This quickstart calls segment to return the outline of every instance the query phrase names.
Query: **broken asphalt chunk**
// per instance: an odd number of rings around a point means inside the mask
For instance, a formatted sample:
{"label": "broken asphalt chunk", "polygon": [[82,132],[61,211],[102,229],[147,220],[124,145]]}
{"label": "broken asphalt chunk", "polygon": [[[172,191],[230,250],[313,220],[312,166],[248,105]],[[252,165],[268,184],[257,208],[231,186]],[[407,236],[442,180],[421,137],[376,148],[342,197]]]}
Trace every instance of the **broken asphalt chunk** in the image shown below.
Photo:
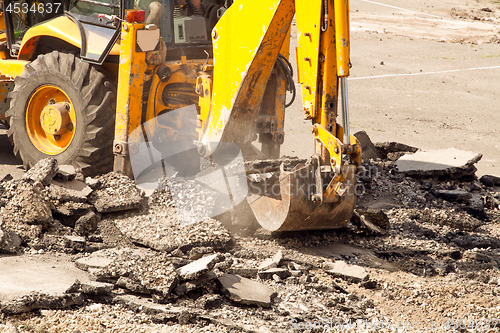
{"label": "broken asphalt chunk", "polygon": [[75,222],[81,217],[89,213],[93,208],[92,206],[86,203],[80,202],[75,202],[71,201],[69,202],[65,202],[61,203],[55,207],[54,215],[53,215],[55,219],[59,220],[63,225],[69,226],[75,228]]}
{"label": "broken asphalt chunk", "polygon": [[464,202],[472,198],[472,194],[466,191],[462,190],[436,190],[432,191],[432,193],[435,197],[444,199],[445,200],[452,202]]}
{"label": "broken asphalt chunk", "polygon": [[394,142],[384,142],[380,143],[375,143],[374,145],[377,150],[382,157],[383,159],[388,158],[388,155],[392,153],[392,154],[397,153],[403,153],[407,152],[410,153],[414,153],[418,151],[418,148],[407,145],[402,143]]}
{"label": "broken asphalt chunk", "polygon": [[278,267],[280,265],[283,258],[282,251],[280,250],[271,258],[269,258],[265,260],[259,265],[258,269],[261,270],[267,270],[269,269]]}
{"label": "broken asphalt chunk", "polygon": [[256,278],[258,275],[258,270],[257,268],[239,267],[233,267],[228,270],[228,273],[235,275],[239,275],[243,277],[250,278]]}
{"label": "broken asphalt chunk", "polygon": [[41,160],[37,163],[31,168],[23,175],[23,179],[28,179],[34,182],[40,181],[45,186],[49,185],[53,178],[56,174],[59,168],[57,160],[53,158],[47,158]]}
{"label": "broken asphalt chunk", "polygon": [[423,177],[432,176],[440,176],[447,175],[453,178],[459,178],[465,176],[474,174],[476,170],[474,166],[483,156],[473,152],[460,150],[453,148],[448,149],[428,151],[419,151],[412,155],[407,155],[403,156],[396,161],[395,166],[399,172],[403,173],[409,176],[419,176]]}
{"label": "broken asphalt chunk", "polygon": [[325,262],[323,266],[323,270],[329,274],[344,279],[354,282],[359,282],[367,280],[369,276],[365,269],[360,266],[347,264],[346,262],[342,261],[336,261],[334,262]]}
{"label": "broken asphalt chunk", "polygon": [[62,182],[72,181],[76,176],[76,170],[74,166],[65,164],[63,165],[59,165],[59,166],[58,170],[53,178],[53,180],[57,181]]}
{"label": "broken asphalt chunk", "polygon": [[291,274],[288,270],[280,268],[270,268],[270,269],[263,271],[259,272],[258,274],[259,278],[264,279],[272,279],[275,274],[277,276],[281,279],[285,279],[292,275]]}
{"label": "broken asphalt chunk", "polygon": [[368,135],[365,131],[360,131],[354,134],[354,135],[358,141],[361,147],[362,157],[363,160],[376,159],[381,157]]}
{"label": "broken asphalt chunk", "polygon": [[[153,303],[151,299],[139,297],[138,296],[126,294],[127,295],[119,295],[114,298],[114,302],[121,304],[133,311],[137,312],[141,312],[145,313],[149,315],[154,315],[157,319],[156,321],[164,323],[171,321],[178,322],[179,318],[186,309],[179,307],[175,307],[168,305]],[[196,315],[197,311],[192,311],[192,315]]]}
{"label": "broken asphalt chunk", "polygon": [[[10,184],[14,189],[10,194],[9,200],[3,210],[4,226],[5,229],[16,233],[24,240],[28,241],[39,236],[43,227],[47,227],[53,219],[49,201],[43,196],[41,190],[37,187],[33,186],[25,180],[15,180]],[[34,229],[32,225],[36,225]]]}
{"label": "broken asphalt chunk", "polygon": [[480,182],[486,186],[490,187],[499,186],[500,186],[500,177],[498,177],[491,175],[484,175],[480,178]]}
{"label": "broken asphalt chunk", "polygon": [[97,214],[92,211],[89,211],[88,213],[80,217],[75,223],[75,228],[74,226],[75,232],[76,232],[81,235],[87,235],[92,233],[97,230],[97,228],[98,224],[101,219],[101,214],[97,213]]}
{"label": "broken asphalt chunk", "polygon": [[217,308],[221,306],[223,302],[223,299],[220,295],[216,294],[207,294],[198,298],[195,303],[197,307],[206,310]]}
{"label": "broken asphalt chunk", "polygon": [[101,185],[101,182],[97,179],[92,178],[90,177],[86,177],[85,179],[85,183],[91,188],[94,190],[98,189]]}
{"label": "broken asphalt chunk", "polygon": [[499,200],[492,196],[488,195],[485,198],[485,206],[490,209],[500,209],[500,200]]}
{"label": "broken asphalt chunk", "polygon": [[189,292],[197,289],[207,284],[217,278],[217,276],[213,271],[209,271],[209,272],[203,274],[197,278],[196,279],[185,282],[179,285],[175,288],[174,292],[179,296],[183,295]]}
{"label": "broken asphalt chunk", "polygon": [[368,208],[365,209],[361,208],[356,209],[356,210],[359,214],[363,216],[369,221],[379,227],[385,229],[389,229],[389,219],[388,217],[382,209]]}
{"label": "broken asphalt chunk", "polygon": [[94,252],[86,257],[80,258],[75,261],[75,266],[82,270],[88,271],[90,269],[101,269],[107,267],[113,260],[108,254],[107,250],[102,250]]}
{"label": "broken asphalt chunk", "polygon": [[2,178],[0,179],[0,183],[7,182],[13,180],[13,176],[11,174],[7,174]]}
{"label": "broken asphalt chunk", "polygon": [[141,261],[137,270],[133,270],[132,273],[139,282],[152,293],[159,294],[166,299],[177,285],[179,280],[175,268],[171,263],[157,260],[157,257],[151,257],[147,260]]}
{"label": "broken asphalt chunk", "polygon": [[363,229],[367,229],[371,233],[375,235],[382,235],[386,234],[386,230],[383,229],[389,229],[389,221],[387,216],[382,210],[378,209],[367,209],[365,210],[359,209],[354,211],[351,220],[352,223]]}
{"label": "broken asphalt chunk", "polygon": [[139,282],[134,279],[129,278],[127,277],[121,276],[116,282],[116,286],[126,289],[134,293],[145,294],[151,294],[151,292]]}
{"label": "broken asphalt chunk", "polygon": [[225,274],[217,279],[221,285],[221,289],[222,293],[235,302],[247,305],[252,305],[266,307],[270,307],[272,298],[277,294],[269,287],[260,283],[240,276],[229,274]]}
{"label": "broken asphalt chunk", "polygon": [[98,282],[94,281],[88,281],[90,282],[82,283],[81,286],[81,291],[86,294],[91,295],[106,295],[110,294],[114,287],[114,285],[109,283]]}
{"label": "broken asphalt chunk", "polygon": [[480,194],[472,194],[471,198],[470,198],[466,201],[467,205],[466,210],[469,214],[478,219],[482,220],[486,220],[487,216],[485,210],[485,206],[483,198],[484,197]]}
{"label": "broken asphalt chunk", "polygon": [[3,219],[1,215],[0,218],[0,254],[1,252],[12,253],[17,253],[20,249],[21,242],[22,242],[20,238],[16,233],[9,231],[4,230],[3,225]]}
{"label": "broken asphalt chunk", "polygon": [[[148,293],[159,295],[162,298],[168,298],[171,292],[178,282],[178,277],[174,266],[165,253],[159,253],[147,249],[133,248],[117,248],[98,251],[91,254],[87,260],[78,259],[75,263],[77,267],[81,267],[85,268],[95,276],[98,281],[116,283],[120,282],[119,286],[123,287],[135,292]],[[107,262],[106,259],[111,259],[111,262]],[[128,280],[121,279],[125,276]],[[96,268],[90,268],[91,264]],[[141,286],[145,288],[147,292],[142,289]]]}
{"label": "broken asphalt chunk", "polygon": [[221,260],[221,255],[217,253],[201,258],[189,264],[184,266],[177,269],[177,273],[181,279],[186,280],[191,280],[195,279],[199,277],[203,274],[207,272],[214,267],[215,264]]}
{"label": "broken asphalt chunk", "polygon": [[0,254],[1,252],[12,253],[16,253],[20,251],[20,246],[22,242],[20,237],[15,233],[14,232],[4,231],[0,230]]}
{"label": "broken asphalt chunk", "polygon": [[62,201],[86,202],[89,195],[93,190],[83,182],[76,180],[65,182],[52,181],[49,188],[51,198]]}
{"label": "broken asphalt chunk", "polygon": [[27,295],[15,300],[6,302],[0,302],[0,311],[8,315],[17,314],[40,309],[54,309],[67,308],[76,305],[82,305],[85,300],[84,296],[80,293],[75,293],[58,295],[54,295],[39,293],[32,293],[34,294]]}
{"label": "broken asphalt chunk", "polygon": [[170,252],[179,249],[186,253],[194,247],[211,247],[215,250],[226,251],[233,247],[234,241],[230,233],[223,226],[220,222],[214,219],[208,219],[204,221],[185,226],[181,226],[173,216],[175,213],[175,208],[170,207],[166,208],[173,213],[168,215],[163,218],[150,221],[139,220],[135,219],[119,219],[114,222],[118,229],[135,243],[146,246],[158,251]]}
{"label": "broken asphalt chunk", "polygon": [[143,200],[140,190],[135,185],[134,181],[122,173],[116,172],[112,172],[95,178],[101,183],[100,188],[94,191],[89,197],[89,201],[92,203],[99,213],[107,213],[141,208]]}
{"label": "broken asphalt chunk", "polygon": [[74,249],[78,251],[83,251],[85,247],[86,241],[84,237],[78,236],[73,236],[67,235],[65,236],[64,237],[64,247]]}

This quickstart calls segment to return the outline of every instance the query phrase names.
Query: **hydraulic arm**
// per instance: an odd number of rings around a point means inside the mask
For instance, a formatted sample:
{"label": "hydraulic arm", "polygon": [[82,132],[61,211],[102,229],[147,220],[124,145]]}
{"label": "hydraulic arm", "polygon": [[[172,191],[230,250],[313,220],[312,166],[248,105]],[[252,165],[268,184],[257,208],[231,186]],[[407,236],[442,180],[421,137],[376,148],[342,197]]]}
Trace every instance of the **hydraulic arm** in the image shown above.
{"label": "hydraulic arm", "polygon": [[[348,0],[276,0],[272,1],[236,1],[225,13],[213,31],[214,57],[213,78],[198,80],[205,91],[211,90],[211,102],[200,103],[202,128],[200,144],[207,156],[216,150],[220,142],[235,142],[243,149],[255,139],[256,131],[255,123],[263,101],[264,92],[283,44],[288,37],[293,14],[296,15],[298,42],[297,53],[298,78],[302,91],[304,117],[312,122],[312,131],[316,145],[316,153],[308,161],[281,165],[280,172],[264,181],[252,185],[248,201],[259,223],[265,228],[271,230],[293,230],[334,228],[343,226],[351,217],[355,204],[356,167],[360,165],[360,149],[354,137],[349,134],[346,78],[350,74]],[[337,124],[339,93],[339,80],[341,84],[341,98],[343,126]]]}

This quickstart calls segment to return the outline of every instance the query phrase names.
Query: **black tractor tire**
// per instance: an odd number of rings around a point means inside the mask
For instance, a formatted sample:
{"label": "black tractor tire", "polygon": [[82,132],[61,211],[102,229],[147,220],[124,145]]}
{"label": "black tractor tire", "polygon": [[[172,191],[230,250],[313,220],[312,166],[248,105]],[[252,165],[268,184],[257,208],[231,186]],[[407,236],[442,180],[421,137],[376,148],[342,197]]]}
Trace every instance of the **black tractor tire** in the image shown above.
{"label": "black tractor tire", "polygon": [[[41,55],[32,62],[26,65],[23,73],[15,79],[15,89],[9,94],[10,102],[10,108],[6,113],[6,119],[10,125],[8,136],[14,147],[14,153],[23,163],[24,167],[28,169],[42,159],[49,157],[55,158],[59,164],[70,164],[87,176],[103,173],[111,170],[113,155],[112,151],[114,132],[116,96],[116,84],[112,78],[103,68],[87,63],[70,53],[54,51],[52,53]],[[47,153],[35,146],[29,135],[26,120],[26,114],[30,99],[37,89],[47,85],[55,86],[70,99],[76,119],[73,129],[73,138],[63,151],[53,154]]]}

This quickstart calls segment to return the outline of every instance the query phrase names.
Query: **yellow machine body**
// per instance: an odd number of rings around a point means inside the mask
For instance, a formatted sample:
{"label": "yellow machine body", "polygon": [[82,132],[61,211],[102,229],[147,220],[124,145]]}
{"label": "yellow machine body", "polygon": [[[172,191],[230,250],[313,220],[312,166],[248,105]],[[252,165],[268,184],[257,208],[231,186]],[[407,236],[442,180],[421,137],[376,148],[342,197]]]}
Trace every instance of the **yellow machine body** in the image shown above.
{"label": "yellow machine body", "polygon": [[[279,195],[258,190],[249,193],[247,201],[257,220],[265,228],[271,230],[299,230],[337,228],[345,225],[352,215],[356,200],[354,189],[361,151],[355,138],[347,134],[348,142],[342,137],[344,130],[338,123],[339,79],[349,76],[349,31],[348,0],[236,0],[224,13],[211,32],[213,56],[186,57],[183,50],[175,60],[159,35],[157,25],[119,20],[120,37],[108,52],[108,59],[116,57],[118,61],[105,61],[101,65],[110,73],[102,79],[114,81],[116,85],[114,135],[110,154],[114,154],[114,169],[133,176],[131,160],[143,138],[153,144],[168,145],[181,135],[176,124],[165,124],[158,120],[163,114],[196,103],[197,116],[186,121],[196,123],[195,140],[201,155],[212,156],[223,143],[238,144],[246,159],[277,159],[284,139],[286,92],[295,86],[287,69],[292,19],[296,15],[298,43],[296,64],[303,102],[304,117],[312,122],[316,153],[308,160],[289,165],[281,164],[277,174],[268,180],[280,188]],[[26,30],[15,59],[0,48],[0,111],[15,77],[20,76],[40,51],[39,44],[46,37],[55,38],[76,49],[81,49],[83,38],[77,24],[65,16],[60,16]],[[55,96],[40,104],[35,99],[31,112],[37,120],[25,119],[33,142],[40,142],[47,154],[62,155],[76,139],[64,128],[78,119],[69,96],[66,102],[60,92],[47,85],[47,92]],[[51,152],[47,142],[42,140],[49,134],[53,136]],[[262,145],[259,153],[252,148],[257,138]],[[94,44],[96,51],[104,46]]]}

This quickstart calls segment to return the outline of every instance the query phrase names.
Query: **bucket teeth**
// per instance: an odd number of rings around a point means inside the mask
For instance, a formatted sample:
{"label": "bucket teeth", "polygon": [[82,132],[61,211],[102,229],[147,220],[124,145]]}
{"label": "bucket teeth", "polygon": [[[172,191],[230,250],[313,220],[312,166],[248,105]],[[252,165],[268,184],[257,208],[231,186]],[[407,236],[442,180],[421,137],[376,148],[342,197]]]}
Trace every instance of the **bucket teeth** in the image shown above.
{"label": "bucket teeth", "polygon": [[335,195],[324,200],[326,198],[315,198],[320,192],[323,196],[324,190],[318,191],[316,178],[318,174],[317,167],[314,163],[300,163],[288,170],[282,165],[279,175],[274,174],[263,181],[256,183],[251,183],[249,187],[249,195],[247,199],[256,219],[263,228],[272,231],[287,231],[333,229],[343,227],[350,219],[354,211],[356,200],[355,190],[356,180],[356,168],[352,166],[342,166],[342,176],[339,181],[331,181],[336,175],[321,173],[323,178],[320,184],[327,184],[335,188]]}

